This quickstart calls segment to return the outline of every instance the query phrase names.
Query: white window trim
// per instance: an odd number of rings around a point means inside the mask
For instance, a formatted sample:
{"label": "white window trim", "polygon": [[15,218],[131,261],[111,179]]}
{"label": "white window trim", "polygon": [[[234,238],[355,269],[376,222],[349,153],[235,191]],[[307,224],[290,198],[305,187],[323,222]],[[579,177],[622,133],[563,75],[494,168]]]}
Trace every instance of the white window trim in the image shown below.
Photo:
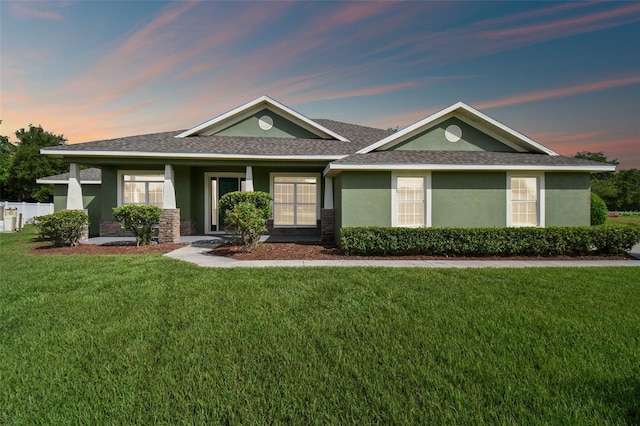
{"label": "white window trim", "polygon": [[397,177],[417,177],[424,178],[425,202],[426,203],[425,210],[424,227],[432,227],[432,193],[431,172],[408,172],[392,172],[391,179],[392,177],[391,208],[392,227],[399,227],[397,214],[398,210],[397,187]]}
{"label": "white window trim", "polygon": [[124,175],[157,175],[161,176],[161,180],[157,181],[164,184],[164,169],[161,170],[118,170],[117,175],[117,205],[119,206],[123,205],[124,183]]}
{"label": "white window trim", "polygon": [[205,234],[225,234],[225,231],[211,231],[211,202],[212,196],[210,188],[210,179],[213,177],[219,178],[220,177],[226,177],[247,178],[245,173],[216,172],[205,172],[204,175],[204,209],[205,225],[204,230]]}
{"label": "white window trim", "polygon": [[525,225],[513,225],[511,216],[512,212],[511,185],[511,178],[537,178],[537,196],[538,200],[537,205],[537,214],[538,222],[536,227],[545,227],[545,172],[531,173],[527,172],[523,173],[513,172],[508,172],[506,175],[507,223],[507,227],[521,227]]}
{"label": "white window trim", "polygon": [[[307,173],[285,172],[271,172],[269,180],[270,182],[270,193],[273,199],[274,195],[274,177],[316,177],[316,224],[312,225],[277,225],[274,223],[274,228],[317,228],[317,222],[320,217],[321,201],[321,173]],[[275,212],[274,205],[274,201],[271,202],[272,208],[272,219],[275,223],[274,216]]]}

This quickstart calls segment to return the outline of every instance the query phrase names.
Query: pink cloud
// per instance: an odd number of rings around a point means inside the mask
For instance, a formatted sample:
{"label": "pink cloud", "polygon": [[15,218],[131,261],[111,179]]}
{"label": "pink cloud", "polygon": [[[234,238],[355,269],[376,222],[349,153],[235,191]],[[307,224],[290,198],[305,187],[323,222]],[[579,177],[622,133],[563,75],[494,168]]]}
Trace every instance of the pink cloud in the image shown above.
{"label": "pink cloud", "polygon": [[63,16],[57,13],[43,8],[44,4],[42,3],[32,3],[41,6],[37,9],[31,7],[31,4],[27,6],[28,2],[11,2],[11,9],[13,14],[16,18],[23,19],[50,20],[64,20]]}
{"label": "pink cloud", "polygon": [[[479,21],[465,26],[456,26],[440,31],[424,32],[399,40],[393,36],[387,45],[382,45],[370,54],[386,54],[391,63],[400,62],[402,68],[412,67],[416,65],[439,67],[443,65],[462,62],[475,58],[516,49],[551,40],[605,29],[640,21],[640,2],[603,12],[593,12],[577,18],[566,18],[560,14],[569,9],[594,7],[593,3],[577,3],[556,5],[543,9]],[[539,22],[531,23],[534,19]]]}
{"label": "pink cloud", "polygon": [[640,4],[638,3],[615,9],[574,18],[565,19],[513,28],[492,30],[481,33],[479,37],[491,39],[516,39],[521,38],[537,40],[591,31],[621,24],[619,20],[610,21],[614,19],[622,18],[622,23],[640,21]]}
{"label": "pink cloud", "polygon": [[494,100],[479,103],[475,106],[480,109],[488,109],[526,103],[549,99],[559,98],[598,91],[608,89],[636,84],[640,83],[640,75],[630,76],[600,81],[562,88],[545,90],[537,92],[532,92],[505,97]]}
{"label": "pink cloud", "polygon": [[538,132],[536,133],[530,133],[529,136],[535,140],[545,144],[551,144],[560,145],[569,143],[582,142],[586,140],[593,140],[602,137],[602,132],[563,133],[565,132]]}

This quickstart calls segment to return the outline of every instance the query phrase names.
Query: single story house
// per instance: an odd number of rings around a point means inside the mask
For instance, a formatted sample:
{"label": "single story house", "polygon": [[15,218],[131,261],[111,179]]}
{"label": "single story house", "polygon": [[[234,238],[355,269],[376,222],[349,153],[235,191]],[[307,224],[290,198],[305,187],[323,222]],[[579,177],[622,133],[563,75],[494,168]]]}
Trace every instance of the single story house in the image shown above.
{"label": "single story house", "polygon": [[[273,196],[273,216],[268,228],[272,234],[314,234],[328,240],[334,239],[342,227],[357,226],[448,227],[477,227],[590,225],[590,173],[615,170],[612,165],[563,156],[460,101],[399,131],[379,129],[324,119],[313,120],[267,96],[263,96],[189,129],[44,148],[40,153],[61,158],[70,163],[70,174],[44,178],[37,182],[55,184],[55,209],[88,209],[93,223],[90,235],[117,236],[124,232],[112,217],[112,207],[124,204],[153,204],[163,208],[164,223],[171,223],[169,240],[185,235],[223,232],[217,200],[230,191],[265,191]],[[79,165],[93,167],[88,170],[79,170]]]}

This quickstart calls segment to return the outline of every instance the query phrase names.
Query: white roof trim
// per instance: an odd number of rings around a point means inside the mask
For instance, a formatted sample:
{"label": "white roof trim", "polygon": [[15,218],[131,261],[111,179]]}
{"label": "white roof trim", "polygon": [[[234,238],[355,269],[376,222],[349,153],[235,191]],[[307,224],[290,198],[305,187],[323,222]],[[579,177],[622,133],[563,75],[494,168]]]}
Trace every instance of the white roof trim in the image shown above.
{"label": "white roof trim", "polygon": [[454,170],[477,171],[569,171],[600,172],[615,171],[615,166],[611,165],[594,166],[546,165],[461,165],[439,164],[386,164],[382,165],[370,164],[363,165],[357,164],[339,164],[329,163],[322,173],[327,176],[332,176],[343,170],[370,171],[386,171],[409,170]]}
{"label": "white roof trim", "polygon": [[[36,179],[36,183],[39,184],[68,184],[69,180],[63,180],[59,179],[51,180],[44,178],[38,178],[40,179]],[[90,184],[99,184],[103,183],[101,181],[89,180],[82,180],[79,182],[83,185]]]}
{"label": "white roof trim", "polygon": [[346,142],[348,142],[348,139],[319,124],[279,102],[265,95],[218,116],[175,136],[177,138],[182,138],[190,136],[221,123],[231,120],[237,116],[241,116],[246,117],[248,112],[263,106],[272,108],[275,112],[292,117],[296,122],[304,128],[320,136],[329,137]]}
{"label": "white roof trim", "polygon": [[176,158],[185,159],[235,159],[239,160],[246,159],[275,160],[322,160],[333,161],[344,157],[347,155],[275,155],[231,154],[197,153],[146,152],[124,151],[87,151],[81,150],[77,151],[65,150],[53,150],[41,149],[41,154],[62,157],[107,157],[130,158],[167,158],[172,159]]}
{"label": "white roof trim", "polygon": [[477,110],[462,102],[458,102],[415,123],[381,140],[358,151],[359,154],[367,153],[382,147],[387,148],[401,142],[406,139],[416,134],[420,131],[429,126],[433,126],[438,120],[442,120],[449,115],[454,116],[456,111],[460,110],[473,117],[497,127],[520,141],[525,145],[550,155],[556,156],[560,154],[538,143],[516,131],[484,114]]}

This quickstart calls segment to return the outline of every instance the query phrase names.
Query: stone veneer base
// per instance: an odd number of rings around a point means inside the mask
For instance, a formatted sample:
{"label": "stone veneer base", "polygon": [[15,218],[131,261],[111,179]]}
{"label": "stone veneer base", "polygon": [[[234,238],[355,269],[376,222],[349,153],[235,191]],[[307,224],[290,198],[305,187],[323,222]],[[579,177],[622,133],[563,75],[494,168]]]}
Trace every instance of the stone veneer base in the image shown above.
{"label": "stone veneer base", "polygon": [[335,209],[321,209],[321,225],[320,223],[321,230],[321,240],[327,242],[335,242]]}
{"label": "stone veneer base", "polygon": [[158,231],[158,244],[169,243],[178,243],[180,240],[180,209],[163,209],[160,219]]}

